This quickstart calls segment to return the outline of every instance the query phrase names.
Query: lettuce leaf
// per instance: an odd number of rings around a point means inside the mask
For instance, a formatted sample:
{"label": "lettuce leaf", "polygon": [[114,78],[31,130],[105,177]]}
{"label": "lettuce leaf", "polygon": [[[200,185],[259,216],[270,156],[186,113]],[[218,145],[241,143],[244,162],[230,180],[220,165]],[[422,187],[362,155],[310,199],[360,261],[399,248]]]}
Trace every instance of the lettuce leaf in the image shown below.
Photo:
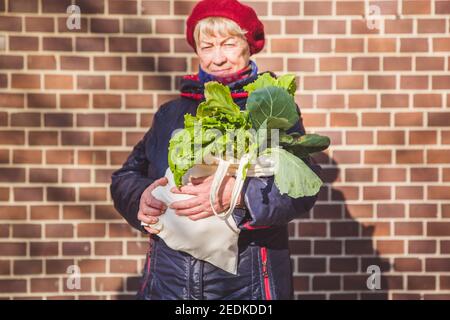
{"label": "lettuce leaf", "polygon": [[322,185],[322,180],[299,158],[286,150],[279,148],[268,148],[261,154],[271,156],[275,163],[275,168],[274,181],[281,194],[286,194],[293,198],[297,198],[307,196],[314,196],[319,192]]}
{"label": "lettuce leaf", "polygon": [[252,127],[257,131],[265,121],[266,123],[266,129],[280,129],[287,130],[299,121],[299,116],[297,111],[297,107],[293,98],[287,91],[279,87],[269,86],[268,87],[260,88],[253,91],[247,100],[246,108],[249,112],[252,123]]}
{"label": "lettuce leaf", "polygon": [[297,89],[295,79],[295,75],[289,74],[283,75],[277,78],[272,77],[270,73],[264,73],[258,77],[255,81],[245,86],[244,85],[244,90],[248,92],[249,95],[251,95],[253,91],[270,86],[280,87],[286,90],[290,95],[294,96]]}

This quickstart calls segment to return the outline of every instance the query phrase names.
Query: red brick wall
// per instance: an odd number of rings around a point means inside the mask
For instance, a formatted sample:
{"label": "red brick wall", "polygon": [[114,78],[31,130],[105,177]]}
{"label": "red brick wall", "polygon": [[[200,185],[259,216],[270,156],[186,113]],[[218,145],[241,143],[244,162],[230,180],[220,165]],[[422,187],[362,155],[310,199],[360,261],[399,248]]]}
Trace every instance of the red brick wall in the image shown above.
{"label": "red brick wall", "polygon": [[[294,72],[299,76],[297,98],[308,131],[329,135],[333,144],[327,152],[316,156],[323,167],[325,184],[315,208],[306,216],[290,224],[291,245],[296,298],[307,298],[450,298],[450,200],[450,1],[274,1],[246,1],[254,7],[266,26],[267,44],[263,52],[253,57],[261,69],[281,73]],[[111,172],[120,166],[131,149],[151,124],[153,114],[162,103],[177,96],[177,84],[180,76],[197,70],[197,60],[184,39],[184,22],[195,1],[97,0],[0,0],[0,298],[124,298],[134,294],[147,246],[146,238],[131,229],[114,210],[108,189]],[[369,265],[379,265],[382,270],[381,290],[368,291],[366,284]],[[66,9],[73,2],[81,8],[81,30],[68,30]],[[78,264],[82,273],[81,291],[66,288],[67,268]],[[379,29],[368,29],[372,15],[365,15],[365,5],[376,5],[380,10]]]}

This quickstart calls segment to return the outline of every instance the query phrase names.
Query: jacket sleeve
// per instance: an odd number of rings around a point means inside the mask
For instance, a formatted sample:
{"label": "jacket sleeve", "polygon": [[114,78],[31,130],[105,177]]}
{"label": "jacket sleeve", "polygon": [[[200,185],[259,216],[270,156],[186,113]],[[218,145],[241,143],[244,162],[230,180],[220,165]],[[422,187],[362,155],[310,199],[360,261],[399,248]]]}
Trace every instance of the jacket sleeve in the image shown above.
{"label": "jacket sleeve", "polygon": [[113,173],[110,188],[111,195],[113,200],[115,209],[120,213],[131,226],[145,233],[145,229],[140,225],[140,221],[137,218],[141,195],[146,188],[156,180],[148,177],[148,169],[151,164],[146,155],[156,150],[156,133],[160,124],[158,119],[159,115],[159,111],[155,114],[152,126],[138,143],[134,146],[133,150],[121,168]]}
{"label": "jacket sleeve", "polygon": [[[314,205],[319,195],[296,198],[292,198],[285,194],[280,193],[274,182],[274,176],[270,177],[248,177],[245,181],[242,192],[246,209],[237,209],[233,212],[234,218],[239,228],[244,230],[262,228],[277,225],[284,225],[308,212]],[[311,156],[306,159],[303,159],[308,166],[320,177],[321,168]],[[297,132],[303,135],[305,131],[299,109],[297,108],[301,120],[294,126],[288,130],[288,133]]]}

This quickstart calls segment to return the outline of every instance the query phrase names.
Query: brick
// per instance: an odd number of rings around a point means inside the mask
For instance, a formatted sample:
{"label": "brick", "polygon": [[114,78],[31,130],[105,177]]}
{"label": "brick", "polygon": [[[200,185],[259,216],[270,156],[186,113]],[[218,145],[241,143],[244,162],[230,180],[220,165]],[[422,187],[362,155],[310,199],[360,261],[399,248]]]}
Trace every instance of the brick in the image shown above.
{"label": "brick", "polygon": [[137,271],[136,261],[135,260],[117,259],[111,259],[110,264],[110,271],[113,273],[136,273]]}
{"label": "brick", "polygon": [[4,293],[23,293],[25,294],[27,290],[27,281],[25,280],[21,280],[17,279],[11,280],[8,279],[4,280],[0,280],[0,291]]}
{"label": "brick", "polygon": [[410,71],[412,67],[412,59],[409,57],[385,57],[383,60],[383,70],[388,71]]}
{"label": "brick", "polygon": [[14,188],[14,200],[17,201],[42,201],[43,199],[43,189],[39,187],[18,187]]}
{"label": "brick", "polygon": [[445,61],[443,57],[416,57],[416,70],[420,71],[431,70],[444,70],[444,67]]}
{"label": "brick", "polygon": [[413,33],[413,20],[411,19],[398,19],[390,20],[392,19],[387,19],[384,21],[384,25],[386,34],[409,34]]}
{"label": "brick", "polygon": [[186,71],[187,69],[187,62],[185,58],[176,58],[164,57],[160,57],[158,61],[158,66],[157,71],[165,72],[178,71]]}
{"label": "brick", "polygon": [[8,10],[9,12],[26,13],[37,13],[38,11],[38,1],[36,0],[15,0],[9,2]]}
{"label": "brick", "polygon": [[330,1],[305,1],[304,4],[304,14],[307,15],[315,15],[313,16],[320,15],[331,15],[332,13],[332,2]]}
{"label": "brick", "polygon": [[421,33],[445,33],[445,20],[443,19],[418,19],[418,32]]}
{"label": "brick", "polygon": [[117,76],[112,75],[111,77],[110,75],[110,81],[109,85],[110,89],[117,90],[138,90],[139,86],[139,80],[138,76],[121,76],[117,75]]}
{"label": "brick", "polygon": [[75,49],[76,51],[87,52],[104,52],[105,50],[105,38],[99,37],[77,37],[75,41]]}
{"label": "brick", "polygon": [[7,55],[1,55],[0,58],[0,69],[6,70],[9,69],[23,69],[23,59],[21,56]]}
{"label": "brick", "polygon": [[118,255],[122,255],[122,242],[114,241],[96,241],[95,244],[95,254],[101,256]]}
{"label": "brick", "polygon": [[19,113],[12,113],[11,116],[11,126],[16,127],[39,127],[41,124],[41,116],[39,113],[27,112],[23,112]]}
{"label": "brick", "polygon": [[46,163],[49,164],[70,164],[74,163],[74,156],[73,151],[69,150],[47,150],[46,153]]}
{"label": "brick", "polygon": [[47,190],[47,201],[56,201],[60,202],[67,201],[75,201],[75,190],[74,188],[64,187],[48,187]]}
{"label": "brick", "polygon": [[58,255],[59,250],[58,249],[58,243],[56,242],[32,242],[30,245],[30,255],[33,256],[54,256]]}
{"label": "brick", "polygon": [[[406,94],[381,94],[381,108],[407,108],[409,105],[409,96]],[[388,87],[395,86],[395,79],[388,78],[388,81],[384,82],[384,78],[373,79],[375,80],[372,82],[374,88],[383,88],[383,87],[387,89]],[[370,81],[370,75],[369,77],[369,83]]]}
{"label": "brick", "polygon": [[169,39],[159,38],[142,38],[141,41],[141,48],[142,52],[152,52],[156,53],[157,52],[166,52],[166,53],[170,52],[170,43]]}
{"label": "brick", "polygon": [[447,2],[449,1],[436,1],[435,6],[435,13],[438,14],[449,14],[450,12],[450,4]]}
{"label": "brick", "polygon": [[400,39],[400,52],[427,52],[428,50],[428,44],[427,39],[418,39],[411,38],[407,39]]}
{"label": "brick", "polygon": [[126,33],[133,33],[140,34],[138,33],[146,34],[151,33],[151,21],[148,19],[140,19],[134,18],[132,19],[124,19],[123,22],[123,32]]}
{"label": "brick", "polygon": [[431,126],[439,126],[437,127],[446,126],[450,126],[450,113],[446,112],[432,112],[428,113],[428,125]]}
{"label": "brick", "polygon": [[90,206],[82,205],[70,205],[68,206],[64,206],[63,209],[63,218],[66,220],[77,220],[90,219],[91,217],[91,210]]}
{"label": "brick", "polygon": [[106,71],[109,70],[114,70],[118,71],[122,70],[122,61],[121,57],[94,57],[94,70]]}
{"label": "brick", "polygon": [[80,201],[105,201],[107,197],[106,196],[106,192],[105,188],[97,187],[89,187],[91,188],[85,187],[81,187],[80,190]]}
{"label": "brick", "polygon": [[391,89],[395,89],[396,87],[395,80],[395,76],[369,76],[369,80],[368,78],[369,84],[369,89],[377,89],[375,90],[383,89],[387,89],[385,90]]}
{"label": "brick", "polygon": [[26,207],[24,206],[0,206],[0,219],[5,220],[22,220],[26,219],[27,214],[26,213]]}
{"label": "brick", "polygon": [[0,30],[3,31],[19,31],[19,33],[22,29],[22,22],[21,17],[6,16],[2,16],[1,18],[0,16]]}
{"label": "brick", "polygon": [[91,19],[91,32],[94,33],[117,33],[120,31],[119,28],[119,20],[117,19],[106,19],[95,18]]}
{"label": "brick", "polygon": [[106,159],[106,152],[102,151],[79,151],[78,154],[78,163],[83,165],[90,164],[95,165],[99,165],[106,164],[107,160]]}
{"label": "brick", "polygon": [[368,46],[369,53],[370,52],[395,52],[396,50],[396,39],[388,38],[384,39],[369,39]]}
{"label": "brick", "polygon": [[82,12],[85,13],[93,14],[98,13],[104,13],[105,11],[105,0],[98,0],[94,1],[90,0],[76,0],[75,3],[82,8]]}
{"label": "brick", "polygon": [[76,123],[77,121],[77,127],[104,127],[105,125],[105,115],[103,114],[94,114],[88,113],[90,114],[77,114]]}
{"label": "brick", "polygon": [[106,225],[103,223],[82,223],[77,226],[77,236],[80,237],[105,237],[106,233]]}
{"label": "brick", "polygon": [[71,4],[71,0],[42,0],[42,12],[45,13],[66,13],[67,9]]}
{"label": "brick", "polygon": [[70,38],[66,38],[62,37],[56,38],[52,37],[52,38],[48,37],[44,37],[43,40],[43,48],[44,50],[53,51],[72,51],[72,39]]}
{"label": "brick", "polygon": [[314,24],[312,20],[302,20],[297,19],[293,20],[287,20],[285,21],[286,27],[285,25],[286,30],[286,34],[312,34],[314,30]]}
{"label": "brick", "polygon": [[42,152],[39,150],[14,150],[13,153],[13,161],[16,163],[41,163],[42,161]]}
{"label": "brick", "polygon": [[[377,96],[375,95],[361,94],[353,94],[349,96],[349,107],[352,108],[375,108],[377,104]],[[375,121],[376,123],[376,118],[372,117],[375,115],[372,112],[371,116],[365,116],[366,112],[363,115],[363,123],[368,122],[372,123]],[[385,120],[385,118],[382,119]]]}
{"label": "brick", "polygon": [[12,74],[11,79],[11,84],[12,88],[23,89],[40,89],[41,84],[39,75],[29,74]]}
{"label": "brick", "polygon": [[60,60],[61,64],[61,70],[89,70],[89,59],[88,57],[68,56],[61,56]]}
{"label": "brick", "polygon": [[137,52],[137,40],[136,38],[126,37],[110,37],[108,38],[109,42],[109,51],[112,52]]}
{"label": "brick", "polygon": [[89,242],[63,242],[62,247],[63,255],[68,256],[81,256],[90,255],[91,251],[91,246]]}
{"label": "brick", "polygon": [[415,235],[419,236],[423,235],[423,226],[421,222],[395,222],[395,235],[404,236],[410,236]]}
{"label": "brick", "polygon": [[346,52],[344,53],[355,52],[363,52],[364,50],[364,40],[362,39],[337,39],[335,40],[336,44],[336,49],[335,47],[336,52],[341,53]]}
{"label": "brick", "polygon": [[93,104],[94,108],[120,108],[121,106],[121,96],[119,95],[105,94],[94,94],[93,99]]}
{"label": "brick", "polygon": [[[169,15],[170,13],[170,4],[165,1],[153,1],[143,0],[141,5],[142,15]],[[179,10],[179,6],[182,5],[184,6],[186,2],[175,1],[175,9],[176,7],[178,11]]]}
{"label": "brick", "polygon": [[78,265],[83,272],[84,273],[105,273],[106,271],[106,261],[102,259],[84,259],[79,261]]}
{"label": "brick", "polygon": [[343,71],[347,70],[347,59],[343,57],[339,57],[337,58],[322,58],[318,61],[320,61],[320,71]]}
{"label": "brick", "polygon": [[271,42],[271,46],[272,52],[277,53],[294,53],[299,51],[299,44],[298,39],[290,38],[292,39],[289,38],[285,39],[272,39]]}
{"label": "brick", "polygon": [[37,224],[14,224],[12,229],[13,233],[12,233],[14,238],[41,238],[41,226]]}
{"label": "brick", "polygon": [[32,69],[39,70],[39,69],[44,70],[52,70],[56,69],[56,58],[53,56],[43,56],[29,55],[27,59],[27,63],[28,69]]}
{"label": "brick", "polygon": [[[95,217],[96,219],[117,220],[121,220],[122,218],[118,212],[117,212],[113,206],[107,205],[95,205]],[[110,226],[110,233],[111,231],[112,230]],[[129,227],[128,225],[125,226]]]}
{"label": "brick", "polygon": [[30,285],[31,287],[31,291],[32,293],[37,292],[46,292],[44,293],[53,292],[58,292],[59,290],[59,279],[57,278],[48,278],[44,279],[31,279]]}
{"label": "brick", "polygon": [[126,70],[129,71],[155,71],[155,61],[153,57],[127,57],[126,60]]}
{"label": "brick", "polygon": [[29,179],[31,183],[54,183],[58,182],[58,171],[55,169],[49,169],[34,168],[30,169],[30,174]]}
{"label": "brick", "polygon": [[90,132],[76,131],[65,131],[61,132],[61,139],[62,145],[68,145],[79,146],[84,145],[89,146],[91,141],[90,136]]}
{"label": "brick", "polygon": [[112,113],[108,115],[108,126],[113,127],[135,127],[136,125],[136,115],[134,114],[129,114],[119,113],[121,114],[116,113]]}
{"label": "brick", "polygon": [[[127,109],[152,109],[153,107],[153,95],[149,94],[127,94],[125,97],[125,105]],[[149,116],[152,118],[152,115]]]}
{"label": "brick", "polygon": [[96,290],[99,291],[116,291],[123,287],[123,278],[121,277],[97,277],[96,280]]}
{"label": "brick", "polygon": [[22,94],[18,94],[0,93],[0,107],[13,108],[23,108],[24,106],[24,95]]}
{"label": "brick", "polygon": [[436,52],[443,52],[450,51],[450,39],[446,38],[434,38],[433,41],[433,51]]}
{"label": "brick", "polygon": [[303,42],[303,51],[306,53],[322,53],[331,52],[331,41],[327,39],[304,39]]}
{"label": "brick", "polygon": [[58,206],[43,205],[35,206],[31,205],[31,219],[36,220],[49,220],[53,219],[54,220],[59,218],[59,210]]}
{"label": "brick", "polygon": [[83,90],[89,89],[92,90],[106,89],[106,81],[105,76],[94,76],[81,75],[77,76],[77,88]]}
{"label": "brick", "polygon": [[13,183],[16,182],[25,182],[25,169],[21,168],[0,168],[0,181],[5,182]]}
{"label": "brick", "polygon": [[184,26],[184,21],[180,19],[156,19],[156,33],[159,34],[184,34],[185,24]]}
{"label": "brick", "polygon": [[69,127],[73,126],[73,115],[70,113],[48,113],[44,115],[44,122],[46,127]]}
{"label": "brick", "polygon": [[171,90],[171,78],[167,76],[144,76],[143,79],[143,89],[146,90]]}
{"label": "brick", "polygon": [[30,145],[57,145],[58,143],[58,135],[56,131],[30,131],[28,136],[28,140]]}
{"label": "brick", "polygon": [[352,59],[352,70],[357,71],[373,71],[380,70],[380,65],[379,58],[377,57],[372,57],[368,58],[364,57],[356,57]]}
{"label": "brick", "polygon": [[35,17],[26,17],[25,20],[25,30],[28,32],[54,32],[54,22],[53,18]]}
{"label": "brick", "polygon": [[38,37],[18,36],[10,36],[9,39],[9,46],[10,50],[15,51],[37,51],[39,48],[39,41]]}
{"label": "brick", "polygon": [[410,1],[403,1],[402,6],[402,10],[403,14],[408,15],[430,14],[431,12],[431,5],[430,1],[412,0],[408,0]]}
{"label": "brick", "polygon": [[109,5],[109,13],[112,14],[137,14],[137,1],[131,0],[110,0],[108,1]]}
{"label": "brick", "polygon": [[405,272],[418,272],[422,271],[421,260],[416,258],[396,258],[394,264],[394,268],[396,271]]}
{"label": "brick", "polygon": [[86,182],[84,183],[89,183],[90,181],[90,170],[88,169],[63,169],[62,172],[62,182],[69,183],[76,183],[76,182],[80,183]]}
{"label": "brick", "polygon": [[407,289],[410,290],[435,290],[436,286],[436,277],[434,276],[407,276]]}
{"label": "brick", "polygon": [[122,133],[120,132],[94,132],[94,145],[106,146],[121,145],[122,143]]}

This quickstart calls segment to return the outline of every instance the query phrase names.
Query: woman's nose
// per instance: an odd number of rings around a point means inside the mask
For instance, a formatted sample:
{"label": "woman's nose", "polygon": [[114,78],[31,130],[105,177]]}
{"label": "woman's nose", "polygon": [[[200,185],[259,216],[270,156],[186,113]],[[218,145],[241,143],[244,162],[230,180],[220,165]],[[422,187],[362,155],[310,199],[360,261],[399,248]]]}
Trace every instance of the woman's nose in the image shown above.
{"label": "woman's nose", "polygon": [[221,48],[219,47],[220,48],[216,48],[213,55],[213,62],[217,65],[224,64],[222,63],[226,61],[226,57],[223,53]]}

